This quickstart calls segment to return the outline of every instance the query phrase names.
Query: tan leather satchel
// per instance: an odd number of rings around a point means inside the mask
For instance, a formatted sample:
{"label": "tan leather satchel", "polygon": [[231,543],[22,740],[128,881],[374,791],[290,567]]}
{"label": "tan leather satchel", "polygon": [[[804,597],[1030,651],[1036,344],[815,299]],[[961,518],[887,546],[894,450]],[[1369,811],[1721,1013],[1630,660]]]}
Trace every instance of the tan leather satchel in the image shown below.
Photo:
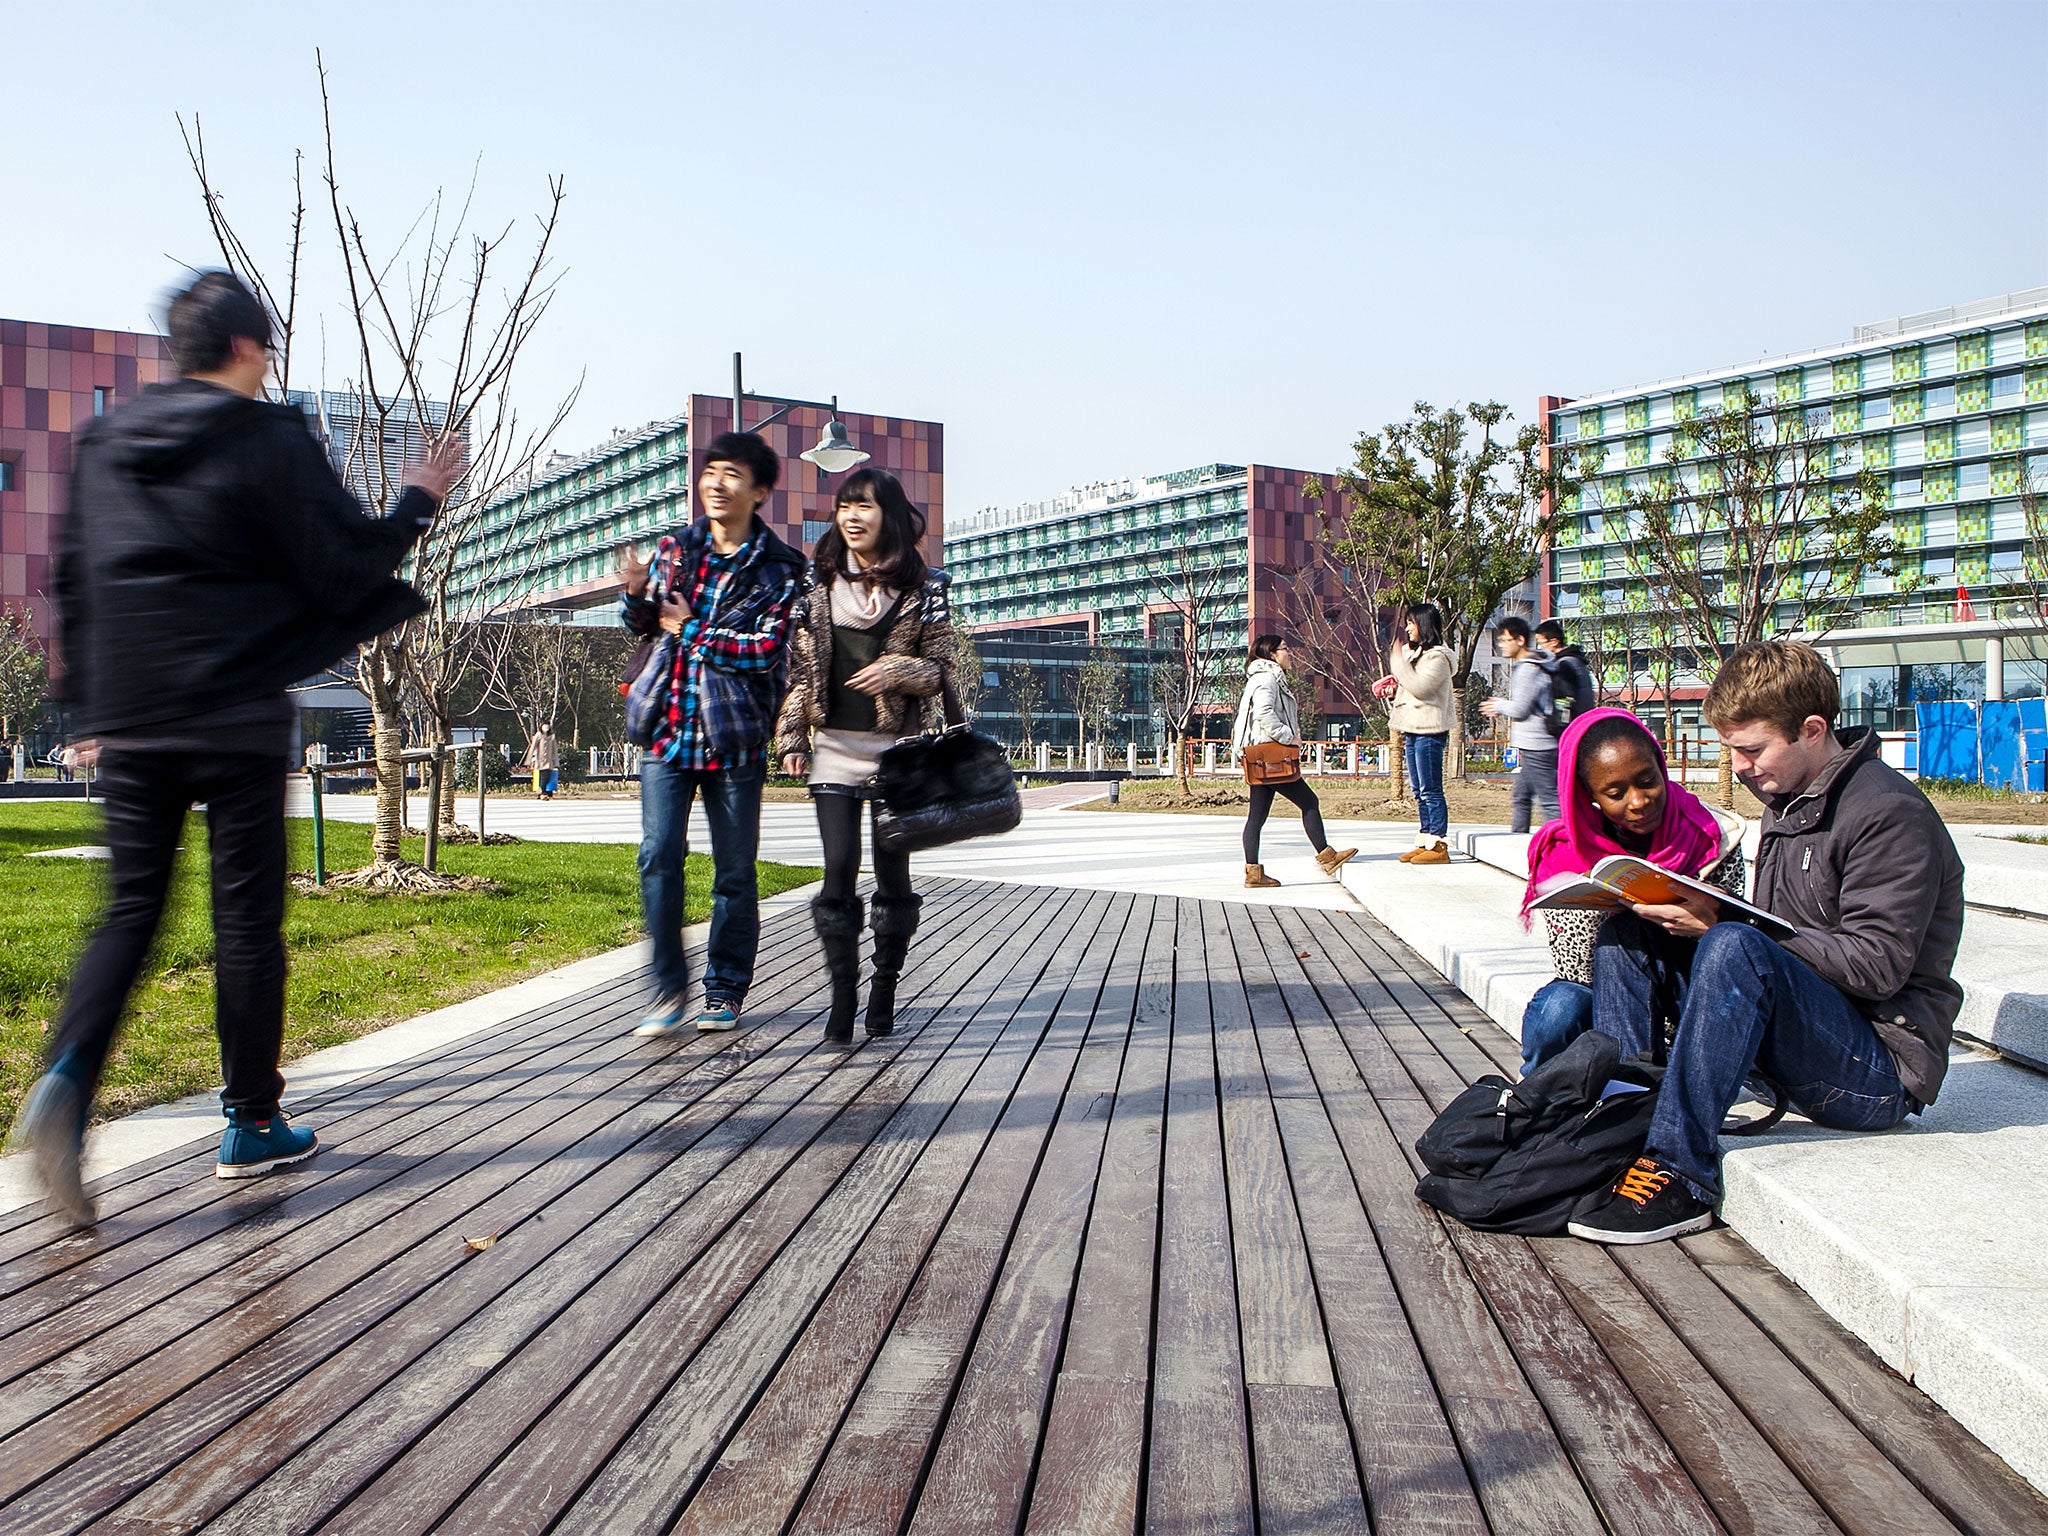
{"label": "tan leather satchel", "polygon": [[1273,785],[1295,782],[1301,778],[1299,746],[1273,742],[1248,745],[1242,753],[1242,766],[1248,786]]}

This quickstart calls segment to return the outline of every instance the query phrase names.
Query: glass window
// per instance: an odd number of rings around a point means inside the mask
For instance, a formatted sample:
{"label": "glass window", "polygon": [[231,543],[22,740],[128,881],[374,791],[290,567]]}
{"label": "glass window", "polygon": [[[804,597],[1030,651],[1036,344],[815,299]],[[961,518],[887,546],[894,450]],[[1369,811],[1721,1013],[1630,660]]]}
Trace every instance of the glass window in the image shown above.
{"label": "glass window", "polygon": [[1892,358],[1889,351],[1864,355],[1861,361],[1862,385],[1866,388],[1881,388],[1889,386],[1892,381]]}
{"label": "glass window", "polygon": [[1964,489],[1989,487],[1989,464],[1982,462],[1962,464],[1959,470],[1959,486]]}
{"label": "glass window", "polygon": [[1900,502],[1918,502],[1922,493],[1922,477],[1916,473],[1900,473],[1894,475],[1892,486],[1893,500]]}
{"label": "glass window", "polygon": [[1928,386],[1925,391],[1925,407],[1930,412],[1944,408],[1953,408],[1955,401],[1955,388],[1953,384],[1937,384]]}
{"label": "glass window", "polygon": [[16,467],[14,461],[0,459],[0,493],[10,492],[16,489]]}
{"label": "glass window", "polygon": [[2023,377],[2019,371],[1993,376],[1990,385],[1990,392],[1993,399],[2016,398],[2022,393]]}
{"label": "glass window", "polygon": [[1891,403],[1888,397],[1881,396],[1867,399],[1862,402],[1862,419],[1867,424],[1877,424],[1889,420],[1891,413]]}
{"label": "glass window", "polygon": [[1926,378],[1935,378],[1953,375],[1956,370],[1956,342],[1952,339],[1927,343],[1924,349],[1924,365]]}

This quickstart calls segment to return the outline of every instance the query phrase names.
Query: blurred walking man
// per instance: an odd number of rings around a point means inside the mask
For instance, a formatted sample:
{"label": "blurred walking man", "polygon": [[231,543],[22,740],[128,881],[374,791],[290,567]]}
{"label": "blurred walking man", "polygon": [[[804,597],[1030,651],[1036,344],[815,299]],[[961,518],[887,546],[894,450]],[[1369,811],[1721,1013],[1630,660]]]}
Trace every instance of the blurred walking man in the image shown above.
{"label": "blurred walking man", "polygon": [[271,319],[237,277],[207,272],[171,302],[167,331],[180,379],[152,388],[81,435],[53,571],[64,698],[97,760],[111,864],[111,901],[71,981],[45,1072],[32,1089],[15,1127],[53,1204],[83,1226],[95,1219],[80,1172],[84,1125],[123,1010],[160,923],[177,846],[192,805],[206,805],[215,945],[216,1011],[228,1122],[215,1171],[223,1178],[249,1177],[312,1155],[314,1133],[290,1126],[280,1109],[284,991],[285,787],[293,719],[286,688],[425,606],[393,573],[458,476],[459,444],[446,443],[414,470],[389,516],[371,519],[337,478],[300,409],[261,400],[270,357]]}

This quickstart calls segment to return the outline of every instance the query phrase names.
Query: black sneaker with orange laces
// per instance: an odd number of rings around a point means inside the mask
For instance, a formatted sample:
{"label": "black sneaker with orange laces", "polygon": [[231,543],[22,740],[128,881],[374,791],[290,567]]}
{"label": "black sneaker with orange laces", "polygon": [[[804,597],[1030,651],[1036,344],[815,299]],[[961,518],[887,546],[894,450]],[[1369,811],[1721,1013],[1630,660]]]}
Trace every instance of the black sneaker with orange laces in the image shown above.
{"label": "black sneaker with orange laces", "polygon": [[1652,1157],[1638,1157],[1612,1188],[1582,1199],[1566,1229],[1573,1236],[1601,1243],[1629,1245],[1650,1243],[1702,1231],[1714,1224],[1714,1206],[1697,1198],[1676,1171]]}

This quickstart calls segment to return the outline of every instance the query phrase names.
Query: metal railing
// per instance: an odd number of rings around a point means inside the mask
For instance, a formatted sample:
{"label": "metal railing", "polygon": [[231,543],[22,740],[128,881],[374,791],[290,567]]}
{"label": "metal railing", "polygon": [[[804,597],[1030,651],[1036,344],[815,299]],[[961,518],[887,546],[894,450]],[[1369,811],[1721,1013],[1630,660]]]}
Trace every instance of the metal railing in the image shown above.
{"label": "metal railing", "polygon": [[[420,763],[427,765],[424,784],[428,798],[423,865],[429,872],[436,872],[439,848],[440,792],[444,773],[451,767],[456,753],[471,750],[481,753],[487,742],[480,736],[473,741],[402,750],[399,755],[401,764]],[[326,760],[324,744],[317,743],[307,748],[305,770],[311,781],[314,830],[314,885],[325,885],[323,781],[328,774],[368,769],[374,774],[378,764],[375,756],[336,762]],[[477,835],[480,846],[484,838],[487,775],[482,769],[479,756],[477,795]]]}

